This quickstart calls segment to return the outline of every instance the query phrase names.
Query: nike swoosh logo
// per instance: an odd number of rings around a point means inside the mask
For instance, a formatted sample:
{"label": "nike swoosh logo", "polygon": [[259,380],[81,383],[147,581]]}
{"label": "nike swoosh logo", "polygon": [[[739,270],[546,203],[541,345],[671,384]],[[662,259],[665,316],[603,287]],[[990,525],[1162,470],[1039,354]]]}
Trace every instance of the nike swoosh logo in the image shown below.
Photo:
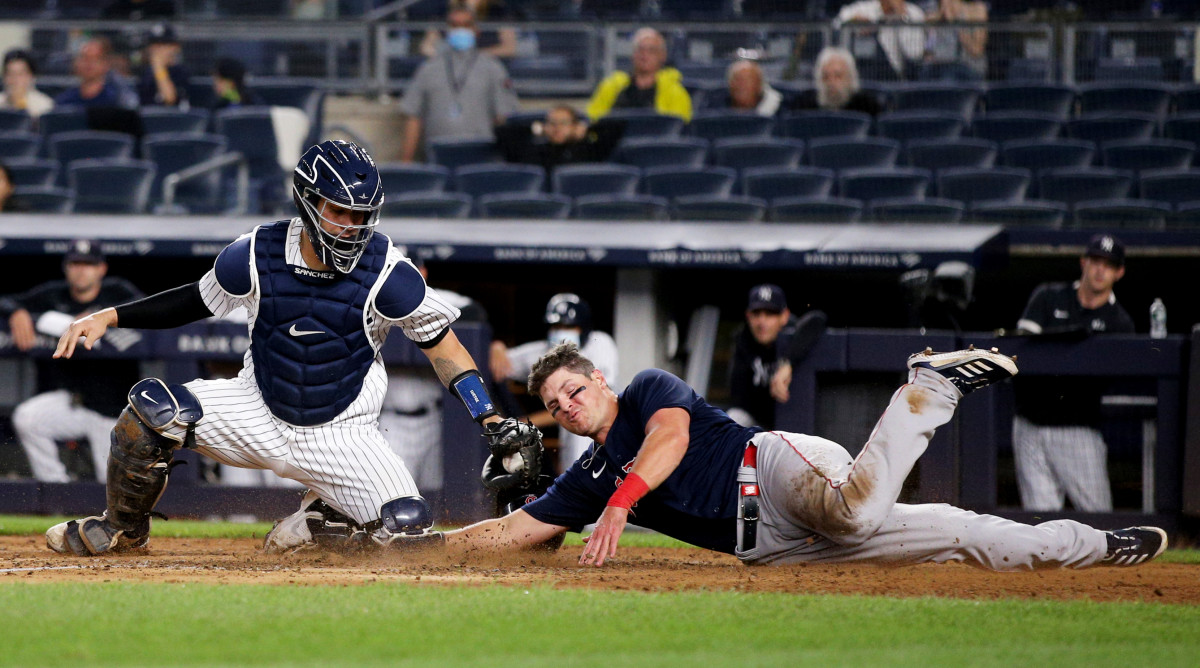
{"label": "nike swoosh logo", "polygon": [[151,403],[157,404],[158,402],[154,400],[149,396],[148,391],[142,391],[139,395],[147,401]]}
{"label": "nike swoosh logo", "polygon": [[296,337],[314,334],[320,334],[325,332],[321,330],[299,330],[294,323],[288,331],[291,336]]}
{"label": "nike swoosh logo", "polygon": [[603,472],[606,466],[607,462],[603,462],[600,468],[592,473],[593,479],[597,479]]}

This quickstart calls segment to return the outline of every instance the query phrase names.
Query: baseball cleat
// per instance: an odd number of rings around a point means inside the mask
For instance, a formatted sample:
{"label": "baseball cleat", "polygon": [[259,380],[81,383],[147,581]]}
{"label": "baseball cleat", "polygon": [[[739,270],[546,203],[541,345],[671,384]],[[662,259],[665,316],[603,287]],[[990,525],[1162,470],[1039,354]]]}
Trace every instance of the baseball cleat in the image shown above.
{"label": "baseball cleat", "polygon": [[1167,548],[1168,540],[1165,531],[1157,527],[1141,526],[1106,532],[1107,550],[1100,563],[1106,565],[1127,567],[1137,565],[1152,560],[1160,555]]}
{"label": "baseball cleat", "polygon": [[55,525],[46,531],[46,544],[52,550],[59,553],[81,556],[94,556],[111,550],[118,551],[142,547],[148,543],[149,524],[147,519],[144,533],[136,538],[112,527],[103,516],[94,516],[77,520],[73,520]]}
{"label": "baseball cleat", "polygon": [[988,351],[976,349],[972,346],[966,350],[943,353],[934,353],[930,348],[909,357],[907,365],[910,369],[925,368],[938,373],[955,385],[963,395],[1016,375],[1018,370],[1014,359],[1001,354],[994,348]]}

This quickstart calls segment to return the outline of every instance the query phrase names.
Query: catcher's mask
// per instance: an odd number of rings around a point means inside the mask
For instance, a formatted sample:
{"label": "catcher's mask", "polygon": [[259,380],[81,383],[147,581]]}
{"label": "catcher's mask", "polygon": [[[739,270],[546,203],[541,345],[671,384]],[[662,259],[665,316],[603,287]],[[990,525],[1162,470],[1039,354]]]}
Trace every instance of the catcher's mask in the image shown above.
{"label": "catcher's mask", "polygon": [[[384,195],[377,167],[372,159],[362,148],[351,142],[334,140],[323,142],[308,149],[301,158],[293,173],[293,196],[308,236],[321,262],[343,273],[351,273],[364,251],[378,222]],[[360,214],[350,223],[332,219],[331,204]]]}

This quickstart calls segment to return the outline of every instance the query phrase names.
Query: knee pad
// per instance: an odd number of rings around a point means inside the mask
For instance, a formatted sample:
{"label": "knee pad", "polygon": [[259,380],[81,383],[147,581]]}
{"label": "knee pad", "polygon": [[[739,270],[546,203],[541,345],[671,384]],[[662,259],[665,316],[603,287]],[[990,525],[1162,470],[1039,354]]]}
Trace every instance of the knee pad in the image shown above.
{"label": "knee pad", "polygon": [[[140,381],[133,386],[128,395],[129,406],[145,425],[163,437],[171,440],[185,447],[191,447],[194,443],[194,427],[204,414],[198,398],[184,385],[168,385],[156,378],[148,378]],[[174,426],[182,426],[185,430],[185,436],[178,436],[170,433],[169,429]]]}

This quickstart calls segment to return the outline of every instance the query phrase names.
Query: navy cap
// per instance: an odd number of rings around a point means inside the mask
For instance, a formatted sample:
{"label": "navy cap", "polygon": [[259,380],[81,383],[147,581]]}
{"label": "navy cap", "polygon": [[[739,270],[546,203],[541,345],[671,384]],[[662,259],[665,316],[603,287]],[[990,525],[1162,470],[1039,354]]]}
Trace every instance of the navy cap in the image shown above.
{"label": "navy cap", "polygon": [[100,248],[100,244],[96,241],[85,239],[78,239],[70,242],[65,258],[65,262],[79,262],[97,264],[105,262],[105,258]]}
{"label": "navy cap", "polygon": [[781,312],[787,308],[786,297],[782,288],[773,284],[762,284],[752,288],[749,293],[747,311],[764,310],[776,312]]}
{"label": "navy cap", "polygon": [[1085,256],[1106,259],[1120,266],[1124,266],[1125,256],[1125,246],[1123,242],[1114,236],[1107,234],[1097,234],[1091,238],[1086,248]]}

